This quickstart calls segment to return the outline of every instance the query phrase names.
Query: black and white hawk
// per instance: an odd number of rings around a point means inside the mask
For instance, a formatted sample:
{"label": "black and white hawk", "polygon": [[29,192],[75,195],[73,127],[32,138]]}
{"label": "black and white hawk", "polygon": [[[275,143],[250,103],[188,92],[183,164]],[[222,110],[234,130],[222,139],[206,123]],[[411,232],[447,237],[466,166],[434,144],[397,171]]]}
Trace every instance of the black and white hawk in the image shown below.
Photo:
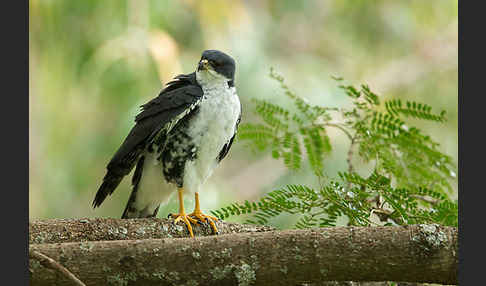
{"label": "black and white hawk", "polygon": [[[235,62],[231,57],[217,50],[205,50],[194,73],[183,75],[179,75],[164,88],[156,98],[141,106],[142,110],[135,118],[136,123],[107,166],[107,171],[93,201],[93,207],[98,207],[117,187],[123,178],[135,167],[132,182],[133,188],[125,209],[121,218],[134,218],[155,217],[161,203],[166,202],[172,193],[178,190],[179,214],[170,214],[176,221],[182,221],[186,224],[191,237],[194,237],[191,224],[207,220],[216,234],[217,229],[214,223],[217,218],[201,213],[199,202],[199,192],[202,185],[227,154],[233,142],[241,116],[241,105],[234,86]],[[195,208],[192,213],[186,214],[183,203],[183,195],[185,191],[195,195]]]}

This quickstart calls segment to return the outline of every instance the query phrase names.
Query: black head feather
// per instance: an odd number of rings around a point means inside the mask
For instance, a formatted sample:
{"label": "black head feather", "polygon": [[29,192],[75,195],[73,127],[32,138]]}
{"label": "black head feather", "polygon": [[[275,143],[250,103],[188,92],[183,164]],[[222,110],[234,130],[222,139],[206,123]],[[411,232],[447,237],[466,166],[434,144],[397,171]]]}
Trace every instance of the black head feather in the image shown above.
{"label": "black head feather", "polygon": [[207,60],[213,69],[220,74],[223,75],[232,82],[234,81],[235,67],[235,62],[233,58],[222,52],[217,50],[206,50],[202,53],[201,60]]}

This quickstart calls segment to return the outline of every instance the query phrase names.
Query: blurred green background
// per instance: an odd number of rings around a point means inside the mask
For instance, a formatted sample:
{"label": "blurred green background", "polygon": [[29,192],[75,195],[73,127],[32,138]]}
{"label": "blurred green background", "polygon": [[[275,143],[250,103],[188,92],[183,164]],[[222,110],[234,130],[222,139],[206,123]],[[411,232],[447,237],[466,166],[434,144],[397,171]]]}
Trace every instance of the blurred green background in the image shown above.
{"label": "blurred green background", "polygon": [[[349,103],[330,76],[341,76],[349,83],[356,85],[366,83],[383,98],[396,97],[423,102],[433,106],[436,111],[447,110],[448,122],[443,125],[417,123],[441,143],[442,150],[457,160],[458,154],[457,107],[458,97],[458,1],[390,1],[336,0],[330,1],[260,0],[188,0],[184,1],[142,0],[67,1],[55,0],[29,0],[29,45],[29,159],[29,218],[120,217],[130,193],[130,178],[126,178],[112,195],[96,210],[91,209],[91,202],[104,174],[106,165],[133,125],[133,120],[141,105],[157,95],[161,88],[177,74],[193,72],[204,49],[218,49],[230,54],[237,61],[236,84],[243,107],[242,122],[249,122],[255,119],[251,97],[266,98],[278,103],[286,102],[276,83],[268,77],[270,66],[282,74],[293,91],[313,103],[329,106],[343,106]],[[230,202],[256,199],[263,193],[290,183],[307,183],[313,176],[305,170],[292,173],[268,154],[253,154],[242,141],[237,141],[228,156],[205,185],[201,195],[201,204],[205,211],[225,205]],[[335,151],[324,161],[329,177],[346,168],[344,154],[349,143],[338,131],[329,130]],[[159,210],[160,218],[177,209],[175,196],[170,203]],[[289,224],[286,217],[280,217],[274,224],[284,227]],[[239,222],[243,218],[228,219]]]}

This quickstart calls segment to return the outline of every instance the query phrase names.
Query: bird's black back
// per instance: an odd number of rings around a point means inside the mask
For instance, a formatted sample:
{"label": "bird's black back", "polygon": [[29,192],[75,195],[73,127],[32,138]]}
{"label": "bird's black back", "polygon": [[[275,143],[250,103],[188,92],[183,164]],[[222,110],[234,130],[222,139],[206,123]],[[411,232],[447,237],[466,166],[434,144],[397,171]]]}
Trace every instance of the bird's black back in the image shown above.
{"label": "bird's black back", "polygon": [[96,207],[100,205],[108,195],[114,191],[121,181],[133,168],[149,142],[169,123],[179,116],[202,98],[203,92],[196,80],[195,72],[187,75],[179,75],[164,88],[156,98],[141,106],[142,110],[135,118],[136,123],[122,144],[107,165],[107,172],[93,202],[93,206]]}

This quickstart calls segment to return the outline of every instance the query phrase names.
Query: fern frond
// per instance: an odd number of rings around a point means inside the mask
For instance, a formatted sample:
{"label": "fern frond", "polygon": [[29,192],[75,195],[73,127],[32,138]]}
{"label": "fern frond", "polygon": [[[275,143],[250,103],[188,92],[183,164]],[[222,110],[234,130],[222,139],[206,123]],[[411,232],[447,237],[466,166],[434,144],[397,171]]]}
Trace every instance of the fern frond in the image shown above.
{"label": "fern frond", "polygon": [[262,124],[257,124],[247,123],[245,124],[241,124],[239,128],[238,127],[237,139],[242,140],[252,140],[258,149],[262,150],[269,146],[272,140],[275,139],[275,135],[272,129]]}
{"label": "fern frond", "polygon": [[404,122],[397,117],[389,114],[384,114],[380,112],[375,111],[372,116],[371,123],[371,130],[380,133],[385,134],[390,137],[395,137],[401,132],[406,131],[403,128]]}
{"label": "fern frond", "polygon": [[262,119],[270,126],[278,130],[287,130],[289,126],[287,122],[289,120],[289,116],[290,112],[287,110],[279,106],[264,100],[254,99],[252,101],[256,103],[256,107],[255,109]]}
{"label": "fern frond", "polygon": [[394,99],[385,102],[385,107],[388,113],[389,114],[395,116],[403,115],[407,117],[413,117],[418,119],[429,120],[439,122],[443,122],[446,120],[445,115],[445,111],[442,111],[439,115],[431,113],[432,107],[426,104],[420,103],[413,101],[406,101],[406,104],[402,106],[402,103],[400,99]]}
{"label": "fern frond", "polygon": [[364,98],[369,104],[377,106],[380,104],[379,98],[376,94],[371,91],[368,85],[364,84],[362,84],[361,87],[362,94],[364,95]]}
{"label": "fern frond", "polygon": [[[376,223],[376,217],[383,224],[441,223],[447,225],[457,225],[457,203],[448,198],[452,190],[451,181],[455,181],[457,170],[452,158],[439,150],[439,144],[417,127],[407,125],[405,118],[413,118],[438,122],[445,122],[445,112],[434,114],[430,106],[412,101],[402,102],[399,98],[385,101],[385,110],[381,109],[379,96],[371,91],[368,85],[362,84],[359,88],[343,84],[339,86],[352,100],[352,108],[331,108],[311,105],[304,99],[299,97],[284,83],[284,79],[272,69],[269,76],[279,82],[283,92],[296,108],[288,109],[269,101],[254,99],[256,112],[262,120],[262,124],[241,124],[238,134],[238,140],[247,140],[260,150],[270,149],[274,158],[283,160],[285,166],[291,170],[300,170],[305,154],[309,165],[319,179],[323,179],[325,155],[333,148],[325,128],[335,127],[342,131],[352,143],[351,147],[358,145],[358,155],[367,162],[375,161],[375,168],[369,176],[364,177],[351,171],[358,168],[348,168],[348,172],[338,172],[338,178],[327,183],[320,182],[320,188],[314,189],[304,185],[291,185],[269,192],[257,201],[231,204],[211,212],[216,216],[223,219],[233,216],[247,215],[247,223],[269,224],[270,220],[284,213],[299,216],[294,226],[300,228],[334,226],[344,217],[349,225],[368,225]],[[348,156],[354,155],[349,151]]]}

